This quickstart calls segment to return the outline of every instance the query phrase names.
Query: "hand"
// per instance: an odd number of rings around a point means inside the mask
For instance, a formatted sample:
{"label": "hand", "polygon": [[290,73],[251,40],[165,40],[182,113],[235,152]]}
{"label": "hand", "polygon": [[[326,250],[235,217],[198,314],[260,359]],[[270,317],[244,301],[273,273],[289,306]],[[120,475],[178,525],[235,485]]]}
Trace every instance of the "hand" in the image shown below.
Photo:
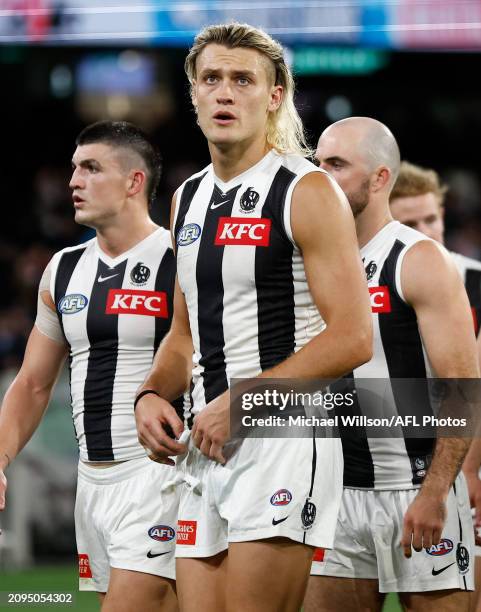
{"label": "hand", "polygon": [[464,471],[468,488],[471,508],[475,508],[474,526],[477,528],[481,527],[481,481],[479,478],[478,473],[473,472],[469,472]]}
{"label": "hand", "polygon": [[0,511],[4,510],[5,508],[6,501],[5,497],[7,486],[7,480],[3,470],[1,468],[0,470]]}
{"label": "hand", "polygon": [[195,418],[192,430],[192,436],[195,446],[206,456],[222,464],[226,464],[226,460],[222,453],[223,447],[230,437],[230,393],[227,391],[209,403]]}
{"label": "hand", "polygon": [[171,465],[175,465],[174,461],[168,457],[184,454],[187,450],[187,446],[176,441],[168,432],[173,432],[175,437],[179,438],[184,429],[183,423],[170,403],[154,394],[147,394],[138,401],[135,412],[137,430],[140,443],[152,453],[150,457],[154,461]]}
{"label": "hand", "polygon": [[446,519],[446,503],[445,498],[430,492],[426,492],[421,489],[406,511],[403,523],[403,533],[401,541],[401,545],[404,550],[404,556],[409,559],[412,553],[411,547],[418,552],[440,542],[441,535]]}

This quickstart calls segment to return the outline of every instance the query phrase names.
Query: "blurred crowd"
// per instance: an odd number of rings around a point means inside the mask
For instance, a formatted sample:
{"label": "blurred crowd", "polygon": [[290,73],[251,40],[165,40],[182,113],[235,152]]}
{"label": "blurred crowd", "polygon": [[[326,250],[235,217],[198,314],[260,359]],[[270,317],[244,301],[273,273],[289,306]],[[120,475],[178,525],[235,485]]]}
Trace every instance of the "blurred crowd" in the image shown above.
{"label": "blurred crowd", "polygon": [[[54,252],[68,246],[90,239],[94,235],[90,229],[76,225],[73,219],[73,210],[69,187],[70,169],[44,165],[37,171],[33,183],[28,232],[29,239],[23,245],[17,238],[3,231],[0,243],[0,272],[3,284],[3,290],[0,295],[0,372],[15,372],[21,363],[26,342],[36,315],[37,288],[44,269]],[[474,173],[465,170],[453,169],[443,174],[443,180],[449,187],[446,199],[446,244],[449,249],[481,260],[481,187],[479,179]],[[162,225],[168,226],[170,199],[178,185],[187,177],[198,170],[194,162],[184,162],[165,168],[160,191],[152,211],[153,218]]]}

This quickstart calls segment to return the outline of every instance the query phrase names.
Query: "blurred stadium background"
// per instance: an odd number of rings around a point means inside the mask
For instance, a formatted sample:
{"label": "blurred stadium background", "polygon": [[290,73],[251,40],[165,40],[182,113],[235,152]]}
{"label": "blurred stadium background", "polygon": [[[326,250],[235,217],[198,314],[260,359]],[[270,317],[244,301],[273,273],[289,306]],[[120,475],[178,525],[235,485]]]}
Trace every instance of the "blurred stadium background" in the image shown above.
{"label": "blurred stadium background", "polygon": [[[405,0],[245,0],[241,1],[95,0],[0,0],[0,72],[2,221],[0,225],[0,394],[16,374],[35,313],[37,286],[43,269],[55,250],[91,238],[90,230],[74,225],[68,183],[75,136],[85,124],[104,118],[133,120],[153,135],[165,158],[160,194],[153,212],[156,221],[166,225],[171,195],[183,179],[208,163],[208,151],[193,118],[183,66],[186,49],[203,25],[235,19],[262,27],[285,44],[297,79],[297,103],[313,145],[327,124],[349,115],[369,115],[386,123],[397,137],[404,160],[436,168],[450,187],[446,203],[447,247],[480,260],[481,256],[481,172],[477,138],[481,133],[481,96],[479,86],[481,38],[481,0]],[[18,460],[10,467],[7,509],[0,517],[0,590],[70,591],[77,590],[73,516],[77,454],[70,414],[68,380],[64,374],[41,427]],[[98,609],[94,594],[79,595],[74,610]],[[385,607],[391,612],[399,609],[393,597]]]}

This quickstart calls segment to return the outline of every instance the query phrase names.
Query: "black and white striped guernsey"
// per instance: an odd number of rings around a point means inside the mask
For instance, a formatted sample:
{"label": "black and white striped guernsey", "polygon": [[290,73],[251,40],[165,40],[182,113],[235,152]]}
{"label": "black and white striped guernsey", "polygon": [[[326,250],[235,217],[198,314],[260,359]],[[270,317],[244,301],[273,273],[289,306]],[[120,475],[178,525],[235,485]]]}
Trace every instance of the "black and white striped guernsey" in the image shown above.
{"label": "black and white striped guernsey", "polygon": [[195,352],[193,379],[193,411],[198,412],[210,401],[227,389],[232,378],[252,377],[282,361],[320,332],[324,325],[307,285],[302,256],[292,237],[290,218],[292,192],[299,180],[308,173],[320,170],[298,155],[280,155],[272,149],[262,160],[245,172],[225,184],[215,177],[212,165],[187,180],[178,191],[174,225],[177,248],[177,270],[179,283],[186,300]]}
{"label": "black and white striped guernsey", "polygon": [[58,317],[70,349],[70,376],[73,419],[81,457],[82,461],[106,461],[131,459],[145,456],[146,452],[138,441],[133,408],[135,393],[150,369],[154,353],[171,325],[175,264],[169,231],[159,228],[127,252],[114,259],[102,252],[95,237],[87,243],[61,250],[52,258],[50,291],[56,305]]}
{"label": "black and white striped guernsey", "polygon": [[476,260],[454,252],[450,253],[462,277],[470,303],[476,335],[479,336],[481,329],[481,262]]}
{"label": "black and white striped guernsey", "polygon": [[[413,308],[406,303],[403,296],[400,279],[402,263],[405,255],[412,246],[422,240],[429,240],[425,235],[394,220],[385,226],[360,250],[366,272],[371,301],[374,341],[373,357],[369,362],[357,368],[347,377],[353,387],[357,379],[377,378],[387,380],[386,394],[383,400],[393,413],[403,416],[412,415],[412,406],[400,397],[405,397],[406,383],[396,383],[395,379],[423,379],[431,377],[431,370],[418,328],[416,314]],[[355,488],[384,489],[407,489],[420,486],[432,456],[433,439],[400,436],[395,438],[369,438],[364,427],[339,426],[343,446],[344,458],[344,486]],[[357,399],[355,405],[344,414],[366,414]],[[430,410],[428,397],[426,395],[426,410]]]}

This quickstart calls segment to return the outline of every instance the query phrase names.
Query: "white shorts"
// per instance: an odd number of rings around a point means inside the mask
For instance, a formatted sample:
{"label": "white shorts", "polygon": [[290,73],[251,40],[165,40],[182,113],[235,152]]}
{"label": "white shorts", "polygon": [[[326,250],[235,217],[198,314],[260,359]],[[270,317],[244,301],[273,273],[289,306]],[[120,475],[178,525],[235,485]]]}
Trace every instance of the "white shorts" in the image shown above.
{"label": "white shorts", "polygon": [[[413,554],[410,559],[406,559],[400,546],[405,511],[417,494],[419,489],[383,491],[345,489],[341,506],[333,550],[325,551],[323,561],[313,561],[311,575],[367,579],[379,579],[379,592],[419,592],[451,589],[474,590],[474,539],[468,494],[464,477],[460,474],[449,494],[447,518],[440,544]],[[323,557],[317,550],[314,559]]]}
{"label": "white shorts", "polygon": [[124,462],[108,468],[94,468],[79,462],[75,519],[77,546],[79,557],[79,590],[106,592],[109,584],[110,567],[137,571],[175,579],[175,532],[180,488],[175,484],[175,468],[156,463],[145,457]]}
{"label": "white shorts", "polygon": [[224,448],[227,463],[223,466],[207,458],[190,442],[189,453],[177,464],[183,475],[184,485],[181,492],[176,557],[210,557],[228,548],[228,543],[259,540],[280,536],[312,546],[332,547],[342,492],[343,459],[340,439],[307,439],[248,439],[230,443]]}

